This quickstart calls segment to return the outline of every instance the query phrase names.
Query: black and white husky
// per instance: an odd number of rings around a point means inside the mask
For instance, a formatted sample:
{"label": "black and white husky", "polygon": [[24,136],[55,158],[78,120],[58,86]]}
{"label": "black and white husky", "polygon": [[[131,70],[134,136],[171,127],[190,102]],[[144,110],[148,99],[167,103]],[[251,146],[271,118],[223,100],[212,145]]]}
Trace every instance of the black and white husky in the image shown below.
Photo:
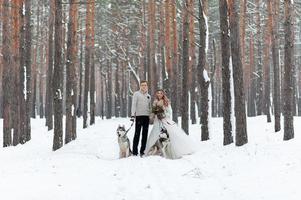
{"label": "black and white husky", "polygon": [[158,155],[162,156],[166,158],[171,158],[170,147],[170,140],[169,135],[166,129],[165,128],[161,128],[159,135],[159,137],[155,144],[152,146],[148,154],[149,155]]}
{"label": "black and white husky", "polygon": [[118,142],[120,151],[119,154],[119,158],[125,158],[130,156],[132,152],[131,153],[130,145],[130,141],[128,137],[127,138],[127,133],[123,124],[123,126],[119,125],[117,129]]}

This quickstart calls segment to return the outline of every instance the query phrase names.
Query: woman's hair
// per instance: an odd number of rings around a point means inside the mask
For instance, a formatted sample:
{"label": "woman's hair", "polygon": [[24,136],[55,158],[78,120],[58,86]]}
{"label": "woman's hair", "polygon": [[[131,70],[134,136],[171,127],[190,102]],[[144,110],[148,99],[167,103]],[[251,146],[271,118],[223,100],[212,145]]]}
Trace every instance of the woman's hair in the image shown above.
{"label": "woman's hair", "polygon": [[158,89],[157,91],[156,89],[155,95],[155,99],[159,100],[157,97],[157,92],[162,92],[163,96],[162,98],[163,102],[163,105],[167,107],[170,103],[169,99],[168,99],[164,90],[162,89]]}

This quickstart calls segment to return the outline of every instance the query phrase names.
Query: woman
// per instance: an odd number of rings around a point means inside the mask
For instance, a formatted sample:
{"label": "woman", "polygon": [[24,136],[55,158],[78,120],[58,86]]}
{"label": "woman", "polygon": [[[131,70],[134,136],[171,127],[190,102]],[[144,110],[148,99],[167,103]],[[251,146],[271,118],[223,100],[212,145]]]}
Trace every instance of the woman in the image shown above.
{"label": "woman", "polygon": [[162,127],[164,127],[169,135],[170,142],[169,149],[170,154],[169,157],[171,159],[175,159],[180,158],[184,155],[190,154],[196,151],[196,147],[195,143],[191,139],[175,122],[171,120],[171,114],[172,112],[170,102],[166,96],[164,91],[161,89],[156,91],[155,95],[155,99],[153,103],[153,108],[163,108],[162,112],[155,112],[156,114],[154,120],[153,127],[146,144],[145,155],[148,155],[148,153],[159,138],[159,135]]}

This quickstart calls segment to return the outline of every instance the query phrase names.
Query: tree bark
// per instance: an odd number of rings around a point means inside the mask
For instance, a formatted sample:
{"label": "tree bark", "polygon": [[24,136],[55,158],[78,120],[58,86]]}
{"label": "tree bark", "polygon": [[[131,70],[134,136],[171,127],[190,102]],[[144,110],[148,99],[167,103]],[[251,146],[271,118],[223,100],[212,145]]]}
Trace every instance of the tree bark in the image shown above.
{"label": "tree bark", "polygon": [[76,70],[78,62],[77,57],[78,50],[77,45],[78,47],[77,40],[78,37],[77,33],[78,21],[77,23],[78,15],[78,5],[76,4],[76,0],[70,0],[69,20],[68,29],[67,53],[67,57],[66,72],[67,76],[66,89],[66,124],[65,141],[65,145],[76,138],[76,119],[77,97],[77,86],[76,88],[77,81]]}
{"label": "tree bark", "polygon": [[53,69],[53,65],[54,59],[53,55],[54,51],[54,45],[53,36],[54,28],[55,8],[55,0],[50,0],[49,28],[49,32],[48,37],[49,35],[48,42],[48,66],[46,78],[47,83],[46,94],[46,126],[48,127],[48,131],[53,129],[53,98],[52,87]]}
{"label": "tree bark", "polygon": [[223,144],[226,145],[233,143],[232,129],[231,116],[231,102],[230,81],[231,80],[230,75],[231,75],[230,70],[229,62],[230,56],[230,51],[229,32],[228,13],[227,0],[219,0],[220,23],[221,34],[221,38],[222,60],[222,77],[223,99],[223,127],[224,139]]}
{"label": "tree bark", "polygon": [[256,88],[257,92],[256,97],[256,101],[257,115],[261,115],[264,109],[263,98],[263,76],[262,57],[262,49],[261,51],[262,45],[261,46],[262,41],[261,26],[260,6],[259,0],[256,0],[256,25],[257,33],[256,31],[257,39],[257,63],[257,67],[256,71],[257,77],[257,84]]}
{"label": "tree bark", "polygon": [[247,127],[245,107],[244,88],[242,87],[244,82],[243,79],[243,69],[241,59],[240,42],[239,29],[238,24],[239,20],[237,10],[237,2],[233,0],[228,1],[230,20],[230,30],[231,38],[230,36],[231,46],[232,59],[233,69],[234,90],[235,102],[235,110],[236,132],[236,140],[235,142],[236,146],[242,146],[248,142],[247,131]]}
{"label": "tree bark", "polygon": [[29,141],[31,138],[31,123],[30,119],[32,107],[32,73],[31,69],[32,65],[31,58],[32,40],[31,35],[32,37],[31,26],[31,0],[25,0],[25,56],[26,76],[26,129],[25,138],[21,139],[24,141]]}
{"label": "tree bark", "polygon": [[3,77],[2,81],[7,84],[2,84],[3,90],[3,147],[7,147],[12,145],[12,140],[11,133],[12,129],[11,124],[11,102],[12,96],[10,88],[11,84],[12,86],[11,73],[11,67],[8,67],[12,65],[11,51],[12,53],[11,46],[11,36],[9,22],[10,11],[9,6],[10,8],[9,0],[3,0],[3,21],[2,25],[3,37],[2,43],[3,41],[3,52],[2,50],[3,58]]}
{"label": "tree bark", "polygon": [[90,125],[93,125],[95,122],[95,57],[94,59],[95,53],[95,48],[94,50],[95,42],[95,2],[96,1],[92,0],[90,2],[91,6],[90,4],[91,19],[90,17],[91,23],[90,21],[91,26],[91,30],[90,41],[91,39],[90,48],[90,54],[91,52],[90,59],[90,71],[91,69],[90,78]]}
{"label": "tree bark", "polygon": [[[279,1],[277,1],[269,0],[268,5],[269,12],[269,16],[271,19],[271,25],[272,53],[272,58],[274,69],[274,91],[273,96],[274,114],[275,122],[274,129],[275,127],[275,132],[277,132],[281,130],[280,117],[281,119],[281,107],[280,103],[281,99],[280,88],[280,81],[279,60],[279,52],[278,47],[279,49],[278,28],[278,19],[279,5]],[[274,4],[274,11],[272,4]]]}
{"label": "tree bark", "polygon": [[86,29],[85,48],[85,75],[84,94],[84,101],[83,120],[83,128],[87,128],[88,124],[87,125],[88,111],[88,97],[90,89],[90,78],[91,58],[91,37],[92,27],[91,20],[92,16],[91,9],[91,0],[89,0],[87,5],[86,6]]}
{"label": "tree bark", "polygon": [[171,78],[173,83],[171,86],[171,94],[174,94],[169,97],[171,97],[172,111],[172,117],[173,121],[178,122],[178,108],[179,102],[177,96],[178,98],[178,88],[179,82],[177,76],[178,72],[179,72],[178,68],[179,68],[178,62],[179,58],[178,53],[178,43],[177,24],[177,17],[176,0],[172,0],[172,9],[171,7],[172,13],[172,39],[173,43],[172,54],[172,61],[173,71],[172,76]]}
{"label": "tree bark", "polygon": [[205,79],[204,75],[208,73],[207,72],[205,68],[206,64],[206,34],[208,30],[207,29],[205,18],[205,9],[204,11],[205,6],[201,2],[199,5],[199,29],[200,37],[198,65],[197,70],[198,68],[198,75],[197,73],[200,92],[200,104],[201,110],[200,108],[201,116],[201,140],[204,141],[209,139],[208,120],[208,111],[209,105],[208,100],[209,102],[208,95],[208,90],[210,82],[210,81]]}
{"label": "tree bark", "polygon": [[189,18],[190,0],[183,0],[184,7],[183,12],[184,12],[183,17],[183,35],[182,42],[183,46],[182,53],[183,58],[182,63],[183,76],[182,83],[182,96],[181,115],[182,119],[181,120],[182,129],[184,130],[186,134],[189,134],[189,126],[188,103],[189,99],[188,94],[189,89],[187,79],[188,81],[188,76],[189,56]]}
{"label": "tree bark", "polygon": [[293,105],[294,92],[293,89],[293,67],[294,63],[293,56],[294,41],[293,36],[293,19],[292,15],[294,8],[291,0],[286,0],[284,1],[285,9],[285,19],[284,26],[285,36],[284,69],[284,84],[283,95],[284,99],[283,103],[284,125],[284,140],[289,140],[293,138],[294,138],[294,134]]}
{"label": "tree bark", "polygon": [[63,96],[62,88],[63,78],[63,67],[62,58],[63,40],[62,33],[63,35],[62,12],[62,0],[56,0],[55,3],[55,8],[56,6],[55,13],[55,48],[54,67],[53,82],[52,80],[53,86],[53,92],[54,114],[54,132],[53,147],[53,151],[57,150],[63,146],[63,128],[62,124],[63,118],[63,108],[62,104]]}

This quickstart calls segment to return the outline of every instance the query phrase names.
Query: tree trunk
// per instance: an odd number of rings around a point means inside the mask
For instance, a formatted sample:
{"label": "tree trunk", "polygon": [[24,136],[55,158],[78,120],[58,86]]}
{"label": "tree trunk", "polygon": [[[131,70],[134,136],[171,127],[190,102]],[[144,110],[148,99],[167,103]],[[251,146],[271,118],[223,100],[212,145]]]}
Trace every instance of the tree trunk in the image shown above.
{"label": "tree trunk", "polygon": [[20,118],[20,136],[19,141],[21,144],[25,143],[26,129],[26,115],[27,117],[26,110],[26,98],[25,100],[26,94],[25,90],[26,86],[26,82],[25,84],[26,77],[25,70],[26,72],[25,59],[25,54],[26,56],[25,47],[25,24],[23,10],[24,4],[24,0],[22,0],[19,8],[20,18],[20,24],[21,22],[20,29],[20,45],[19,52],[20,50],[19,77],[20,77],[18,94],[19,94]]}
{"label": "tree trunk", "polygon": [[230,18],[229,16],[230,26],[230,30],[231,38],[230,36],[233,68],[234,91],[235,101],[235,109],[236,131],[236,146],[242,146],[248,142],[247,131],[247,127],[245,107],[244,88],[242,87],[244,82],[243,79],[243,68],[241,60],[240,42],[239,29],[238,24],[239,20],[237,10],[237,3],[233,0],[228,1],[229,10]]}
{"label": "tree trunk", "polygon": [[[165,66],[167,70],[168,76],[168,80],[167,80],[164,88],[168,89],[166,90],[167,94],[170,96],[171,102],[174,97],[170,94],[173,94],[171,88],[174,83],[173,82],[173,67],[172,63],[171,46],[170,35],[171,37],[171,4],[170,0],[166,0],[164,5],[165,7],[165,51],[164,55],[165,59]],[[163,78],[166,78],[164,73],[167,71],[164,69],[162,70],[163,76]],[[164,80],[163,80],[164,82],[166,81]]]}
{"label": "tree trunk", "polygon": [[3,52],[2,50],[3,58],[3,77],[2,81],[7,84],[2,84],[3,90],[3,147],[7,147],[12,145],[12,140],[11,133],[12,129],[11,124],[11,102],[12,96],[10,88],[11,84],[12,86],[11,73],[11,67],[8,67],[12,65],[11,51],[11,37],[10,28],[9,24],[10,24],[9,20],[10,12],[9,8],[10,4],[9,5],[9,0],[4,0],[3,3],[3,22],[2,26],[3,36]]}
{"label": "tree trunk", "polygon": [[183,76],[182,83],[182,96],[181,115],[182,119],[181,121],[182,129],[186,132],[184,133],[189,134],[189,126],[188,103],[189,99],[188,94],[189,89],[187,79],[188,81],[188,76],[189,56],[189,16],[190,4],[190,0],[183,0],[183,4],[185,5],[183,9],[184,14],[183,15],[183,35],[182,42],[183,46],[182,53],[183,58],[182,63]]}
{"label": "tree trunk", "polygon": [[285,38],[285,44],[284,69],[284,83],[283,96],[284,100],[283,103],[284,125],[284,140],[288,140],[294,138],[293,109],[293,100],[294,96],[293,85],[293,68],[294,64],[293,55],[294,42],[293,35],[293,19],[292,15],[294,8],[291,0],[286,0],[284,1],[285,7],[285,20],[284,24]]}
{"label": "tree trunk", "polygon": [[252,116],[250,117],[256,116],[256,106],[255,108],[256,102],[256,75],[253,75],[256,73],[255,66],[254,49],[254,42],[253,35],[251,32],[250,41],[250,75],[249,73],[250,85],[248,101],[248,116]]}
{"label": "tree trunk", "polygon": [[156,5],[156,1],[154,0],[149,0],[148,5],[148,18],[149,22],[148,31],[149,42],[149,46],[148,67],[149,65],[148,72],[148,79],[150,88],[149,92],[152,93],[156,90],[158,85],[156,84],[158,83],[157,78],[157,74],[155,58],[156,57],[155,50],[155,21]]}
{"label": "tree trunk", "polygon": [[[271,27],[272,53],[272,57],[274,69],[273,75],[274,73],[274,88],[273,99],[274,111],[275,125],[274,127],[276,132],[280,131],[281,127],[280,121],[281,113],[281,109],[280,100],[281,96],[280,91],[280,82],[279,61],[279,52],[278,47],[279,49],[278,30],[278,22],[279,2],[277,1],[269,0],[268,5],[269,12],[269,16],[271,19]],[[276,10],[272,11],[273,5],[272,7],[273,2],[275,4],[274,9]]]}
{"label": "tree trunk", "polygon": [[63,118],[63,110],[62,103],[63,95],[62,91],[63,75],[62,51],[63,47],[63,40],[62,33],[63,35],[62,13],[62,0],[56,0],[55,3],[55,8],[56,6],[55,13],[55,45],[54,70],[53,79],[52,84],[53,82],[53,92],[54,114],[54,132],[53,147],[53,151],[54,151],[62,147],[63,143],[63,128],[62,124]]}
{"label": "tree trunk", "polygon": [[201,110],[200,108],[201,116],[201,140],[204,141],[209,139],[208,120],[208,111],[209,105],[208,100],[209,102],[208,95],[208,90],[210,82],[208,79],[205,79],[205,75],[207,75],[207,72],[205,68],[206,64],[206,35],[208,30],[207,29],[205,18],[204,5],[200,3],[199,6],[199,27],[200,39],[198,67],[198,80],[200,91],[200,104]]}
{"label": "tree trunk", "polygon": [[53,33],[54,27],[55,7],[55,0],[50,0],[49,29],[48,52],[48,66],[46,78],[47,83],[46,94],[46,126],[48,127],[48,131],[53,129],[53,101],[52,84],[53,72],[53,68],[54,56],[53,58],[54,48]]}
{"label": "tree trunk", "polygon": [[228,13],[227,0],[219,0],[220,23],[221,34],[222,64],[222,77],[223,99],[223,127],[224,139],[223,144],[226,145],[233,143],[232,129],[231,116],[231,102],[230,81],[231,80],[230,75],[231,75],[230,70],[229,62],[230,56],[230,51],[229,34]]}
{"label": "tree trunk", "polygon": [[260,7],[259,0],[256,0],[256,22],[257,34],[256,32],[257,38],[257,67],[256,71],[257,77],[257,84],[256,88],[257,92],[256,97],[256,101],[257,115],[261,115],[264,109],[263,98],[263,72],[262,61],[262,57],[261,42],[262,44],[261,24]]}
{"label": "tree trunk", "polygon": [[32,73],[31,69],[32,65],[31,58],[31,53],[32,47],[31,49],[32,43],[31,39],[32,41],[31,35],[32,37],[31,26],[31,0],[25,0],[25,55],[26,77],[26,129],[25,138],[21,140],[25,141],[29,141],[31,138],[31,123],[30,119],[32,107],[32,78]]}
{"label": "tree trunk", "polygon": [[81,117],[82,115],[82,100],[83,94],[82,96],[83,86],[83,75],[84,77],[83,68],[83,50],[84,52],[83,43],[83,33],[84,32],[80,31],[81,38],[80,41],[81,39],[80,48],[80,58],[79,63],[80,61],[79,68],[80,66],[79,73],[79,89],[78,102],[77,113],[77,117]]}
{"label": "tree trunk", "polygon": [[86,6],[86,30],[85,49],[85,75],[84,94],[84,102],[83,121],[83,128],[87,128],[88,108],[88,97],[90,89],[90,78],[91,58],[91,37],[92,27],[91,20],[92,16],[91,9],[91,0],[89,0],[87,5]]}
{"label": "tree trunk", "polygon": [[78,25],[77,21],[78,17],[78,5],[75,0],[70,0],[69,20],[68,29],[67,53],[67,57],[66,72],[67,76],[66,89],[66,125],[65,140],[65,144],[69,143],[72,140],[76,139],[76,119],[77,97],[77,90],[76,83],[77,85],[76,68],[78,63],[77,56],[78,50],[77,45],[78,47],[77,40],[78,36],[77,35],[77,29]]}
{"label": "tree trunk", "polygon": [[179,75],[178,66],[179,68],[178,62],[179,58],[178,53],[178,44],[177,25],[177,20],[176,13],[177,15],[176,4],[176,0],[172,0],[172,39],[173,43],[172,56],[172,61],[173,71],[171,79],[172,79],[173,84],[171,86],[170,84],[171,90],[171,94],[174,94],[169,97],[171,97],[172,111],[172,117],[173,121],[178,122],[178,108],[179,102],[177,96],[178,98],[178,89],[177,87],[179,83],[177,76],[178,73]]}
{"label": "tree trunk", "polygon": [[[190,105],[190,116],[191,122],[192,124],[196,124],[196,112],[195,108],[196,102],[196,73],[197,73],[196,69],[196,65],[195,38],[195,26],[194,22],[195,18],[194,15],[195,13],[193,7],[192,8],[190,11],[191,14],[189,16],[190,24],[189,22],[190,35],[190,39],[189,40],[190,44],[190,48],[189,71],[189,77]],[[191,0],[191,4],[194,5],[194,0]]]}
{"label": "tree trunk", "polygon": [[90,10],[91,14],[90,23],[91,32],[90,39],[91,40],[90,47],[90,54],[91,52],[90,59],[90,71],[91,69],[90,78],[90,125],[93,125],[95,122],[95,57],[94,59],[95,53],[95,48],[94,50],[95,42],[95,2],[96,1],[92,0],[90,2]]}
{"label": "tree trunk", "polygon": [[266,27],[264,36],[265,40],[264,45],[264,85],[264,109],[265,113],[267,116],[267,122],[271,122],[270,105],[270,56],[271,36],[270,32],[271,22],[270,15],[266,23]]}
{"label": "tree trunk", "polygon": [[12,10],[13,20],[12,25],[13,23],[13,30],[12,34],[13,38],[13,66],[12,64],[13,70],[12,76],[13,84],[11,85],[11,89],[13,92],[14,96],[12,99],[12,119],[13,125],[12,123],[13,133],[13,145],[15,146],[20,143],[20,122],[21,118],[20,113],[20,106],[21,100],[19,95],[20,79],[20,29],[21,25],[20,20],[21,18],[19,10],[20,7],[23,6],[21,0],[13,0],[12,5],[13,9]]}

